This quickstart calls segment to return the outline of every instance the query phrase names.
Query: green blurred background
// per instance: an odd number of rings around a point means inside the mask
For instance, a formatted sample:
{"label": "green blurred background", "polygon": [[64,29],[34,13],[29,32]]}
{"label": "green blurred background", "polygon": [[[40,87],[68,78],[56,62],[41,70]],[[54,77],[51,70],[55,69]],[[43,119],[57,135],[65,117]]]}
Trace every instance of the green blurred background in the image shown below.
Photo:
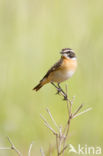
{"label": "green blurred background", "polygon": [[[56,90],[49,84],[45,86],[38,92],[32,91],[32,89],[44,75],[47,70],[60,58],[60,52],[62,48],[70,47],[77,53],[78,59],[78,67],[77,71],[71,80],[62,83],[63,89],[67,83],[69,87],[69,97],[76,96],[73,111],[82,103],[86,104],[83,109],[85,109],[92,106],[92,111],[85,114],[72,121],[70,133],[71,137],[68,143],[72,143],[77,148],[78,144],[92,146],[99,146],[103,147],[103,73],[103,0],[85,0],[87,1],[79,0],[58,0],[46,1],[38,0],[0,0],[0,147],[5,146],[3,147],[9,146],[6,136],[9,136],[20,151],[25,155],[26,155],[31,142],[34,141],[32,152],[32,156],[40,156],[40,147],[43,146],[44,150],[47,151],[50,144],[54,144],[55,138],[44,125],[40,117],[41,112],[47,119],[48,117],[45,108],[48,107],[58,124],[59,125],[65,125],[67,118],[66,104],[60,97],[55,95]],[[8,156],[17,155],[12,151],[4,151],[0,150],[0,156]],[[69,155],[68,150],[65,155]]]}

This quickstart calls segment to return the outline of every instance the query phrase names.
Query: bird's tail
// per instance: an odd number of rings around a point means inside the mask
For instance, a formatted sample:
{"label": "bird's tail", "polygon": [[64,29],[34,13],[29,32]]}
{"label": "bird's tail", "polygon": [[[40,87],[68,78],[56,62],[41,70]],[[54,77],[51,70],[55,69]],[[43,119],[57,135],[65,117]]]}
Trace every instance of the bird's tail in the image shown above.
{"label": "bird's tail", "polygon": [[47,83],[48,83],[48,80],[44,78],[43,78],[38,85],[33,88],[33,90],[37,91]]}
{"label": "bird's tail", "polygon": [[33,88],[33,90],[37,91],[44,85],[40,82],[38,85]]}

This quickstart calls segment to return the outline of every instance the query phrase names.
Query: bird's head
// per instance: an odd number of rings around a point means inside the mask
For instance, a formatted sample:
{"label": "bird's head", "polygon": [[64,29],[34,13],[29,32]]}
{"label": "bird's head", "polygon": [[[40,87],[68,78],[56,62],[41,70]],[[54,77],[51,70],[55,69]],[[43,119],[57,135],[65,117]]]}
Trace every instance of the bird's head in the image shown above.
{"label": "bird's head", "polygon": [[64,48],[66,49],[62,49],[62,52],[61,50],[60,54],[68,59],[70,59],[75,60],[76,58],[75,52],[71,49],[69,48]]}

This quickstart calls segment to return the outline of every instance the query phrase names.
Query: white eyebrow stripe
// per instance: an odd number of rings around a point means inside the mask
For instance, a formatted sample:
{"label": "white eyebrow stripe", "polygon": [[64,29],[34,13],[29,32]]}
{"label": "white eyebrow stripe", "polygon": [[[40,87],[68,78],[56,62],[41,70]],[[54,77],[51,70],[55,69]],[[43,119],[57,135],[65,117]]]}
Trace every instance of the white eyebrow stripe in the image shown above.
{"label": "white eyebrow stripe", "polygon": [[74,52],[71,48],[71,50],[68,49],[63,51],[64,52],[70,52],[68,51]]}

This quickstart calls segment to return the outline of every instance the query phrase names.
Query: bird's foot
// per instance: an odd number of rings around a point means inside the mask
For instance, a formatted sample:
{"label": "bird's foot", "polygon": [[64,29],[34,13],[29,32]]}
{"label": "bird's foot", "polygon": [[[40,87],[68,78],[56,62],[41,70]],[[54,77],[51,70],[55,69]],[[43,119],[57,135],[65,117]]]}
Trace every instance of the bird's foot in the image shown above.
{"label": "bird's foot", "polygon": [[68,100],[68,99],[67,95],[65,95],[63,100]]}
{"label": "bird's foot", "polygon": [[58,87],[56,95],[57,94],[58,94],[62,91],[60,87],[59,89]]}

